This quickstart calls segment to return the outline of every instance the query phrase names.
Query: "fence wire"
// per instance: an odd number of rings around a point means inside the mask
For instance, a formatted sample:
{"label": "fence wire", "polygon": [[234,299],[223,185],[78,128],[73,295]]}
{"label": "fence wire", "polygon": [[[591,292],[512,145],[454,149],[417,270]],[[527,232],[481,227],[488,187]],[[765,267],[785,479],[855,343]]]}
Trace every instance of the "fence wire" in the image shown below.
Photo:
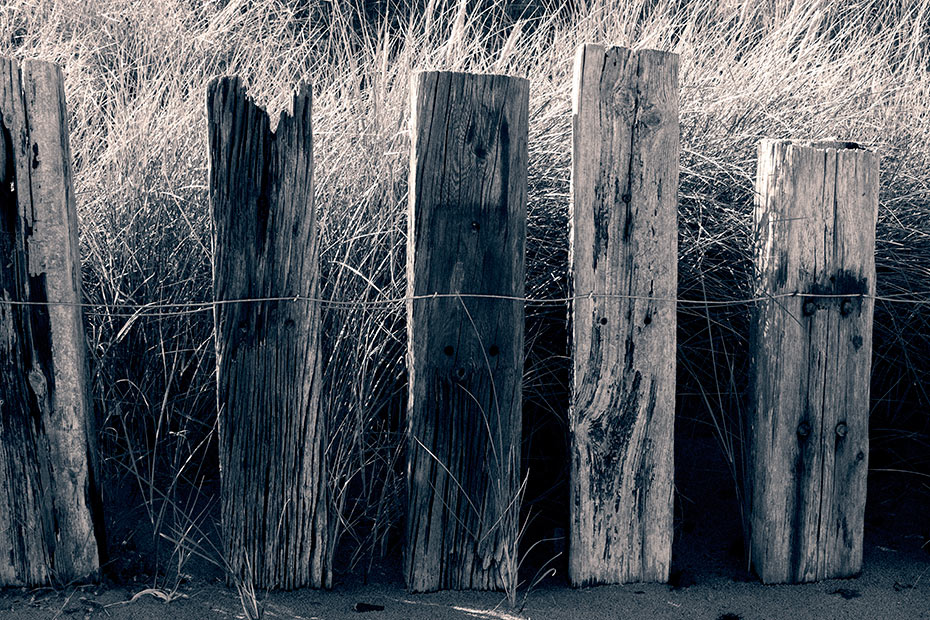
{"label": "fence wire", "polygon": [[[298,295],[246,298],[197,302],[153,302],[144,304],[48,301],[27,301],[0,299],[0,305],[15,306],[38,306],[71,307],[93,310],[86,313],[90,316],[123,317],[127,318],[184,316],[212,311],[219,306],[273,302],[318,303],[322,308],[349,310],[359,308],[373,308],[397,306],[413,301],[436,299],[478,299],[520,302],[528,306],[560,305],[578,300],[608,299],[646,301],[704,307],[729,307],[790,298],[851,299],[867,299],[878,302],[918,305],[930,305],[930,291],[895,295],[867,295],[859,293],[831,294],[792,292],[735,299],[712,300],[597,293],[578,294],[564,297],[540,298],[474,293],[439,293],[374,300],[337,300]],[[98,312],[102,308],[111,308],[122,312]]]}

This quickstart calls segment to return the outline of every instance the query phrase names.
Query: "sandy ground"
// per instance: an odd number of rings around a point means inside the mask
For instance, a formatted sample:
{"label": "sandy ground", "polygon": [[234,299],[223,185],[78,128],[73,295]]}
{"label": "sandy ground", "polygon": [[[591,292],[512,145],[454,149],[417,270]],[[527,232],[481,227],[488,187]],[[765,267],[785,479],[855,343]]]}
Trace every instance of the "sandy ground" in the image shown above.
{"label": "sandy ground", "polygon": [[[308,590],[260,595],[266,619],[396,619],[407,618],[564,619],[577,620],[600,618],[705,618],[714,620],[799,618],[930,619],[930,554],[915,544],[908,549],[896,549],[867,543],[864,570],[858,578],[802,585],[765,586],[745,576],[735,575],[733,564],[721,566],[710,558],[702,570],[698,557],[694,567],[675,574],[680,587],[656,584],[640,584],[573,589],[556,575],[527,593],[521,591],[517,608],[511,608],[500,593],[446,592],[424,595],[407,595],[396,569],[376,570],[367,585],[350,576],[325,592]],[[58,591],[10,589],[0,593],[0,618],[35,619],[88,618],[193,620],[199,618],[244,618],[237,594],[215,580],[183,583],[169,603],[160,598],[164,591],[148,590],[143,583],[134,587],[85,586]]]}
{"label": "sandy ground", "polygon": [[[374,567],[366,584],[358,572],[336,574],[333,590],[259,593],[266,620],[354,619],[359,620],[441,619],[538,620],[637,619],[641,618],[730,620],[877,619],[906,620],[930,618],[930,491],[921,478],[870,472],[863,571],[857,578],[800,585],[765,586],[746,571],[734,491],[723,464],[702,463],[694,456],[702,451],[715,456],[712,444],[703,445],[692,438],[681,444],[678,471],[672,584],[639,584],[572,589],[565,582],[564,557],[555,556],[561,547],[541,545],[527,558],[521,578],[532,584],[537,565],[552,561],[558,573],[545,579],[528,593],[522,588],[513,609],[501,593],[449,592],[410,596],[405,591],[399,563],[402,545],[397,535],[390,548],[390,560]],[[128,585],[102,585],[40,590],[0,589],[0,619],[47,620],[157,620],[236,619],[245,617],[236,590],[226,588],[215,565],[195,559],[182,570],[193,576],[173,593],[155,588],[135,556],[146,556],[151,550],[131,550],[116,559],[127,565]],[[124,514],[122,521],[143,524],[142,515]],[[141,528],[137,543],[151,538],[151,532]],[[559,521],[542,522],[543,533]]]}

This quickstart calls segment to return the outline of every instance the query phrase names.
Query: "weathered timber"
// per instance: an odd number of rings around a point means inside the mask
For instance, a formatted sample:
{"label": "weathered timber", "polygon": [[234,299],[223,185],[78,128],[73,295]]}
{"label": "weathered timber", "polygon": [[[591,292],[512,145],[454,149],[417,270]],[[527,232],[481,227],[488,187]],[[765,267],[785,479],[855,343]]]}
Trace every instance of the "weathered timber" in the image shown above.
{"label": "weathered timber", "polygon": [[[524,320],[523,301],[527,171],[528,81],[515,77],[425,71],[414,76],[412,98],[412,138],[408,238],[408,295],[415,296],[447,295],[408,302],[409,429],[406,576],[408,590],[418,592],[445,589],[510,589],[516,587]],[[454,294],[500,296],[504,298],[458,297]]]}
{"label": "weathered timber", "polygon": [[[95,441],[82,319],[79,246],[62,75],[58,66],[44,62],[0,60],[0,277],[0,586],[58,584],[96,576],[100,567],[96,530],[93,456]],[[29,302],[21,306],[7,302]]]}
{"label": "weathered timber", "polygon": [[878,163],[875,155],[850,143],[799,143],[765,140],[759,146],[755,212],[755,258],[757,295],[769,298],[757,305],[751,326],[752,389],[749,425],[748,482],[751,563],[765,583],[802,582],[855,575],[861,568],[868,454],[868,425],[873,303],[875,287],[874,245],[878,200]]}
{"label": "weathered timber", "polygon": [[571,447],[569,576],[573,586],[667,580],[670,571],[673,509],[673,437],[675,398],[677,252],[677,206],[679,151],[677,55],[656,51],[584,45],[577,51],[574,77],[570,260],[573,299],[571,308],[573,369],[570,417]]}
{"label": "weathered timber", "polygon": [[218,304],[215,309],[223,539],[230,580],[267,588],[330,587],[331,563],[328,533],[328,491],[323,460],[328,425],[320,412],[320,374],[318,280],[318,232],[313,197],[311,103],[309,89],[302,89],[293,97],[291,113],[283,112],[273,134],[267,113],[254,104],[237,78],[221,78],[209,83],[207,99],[210,154],[210,186],[215,230],[214,283],[216,301],[301,296],[309,299]]}

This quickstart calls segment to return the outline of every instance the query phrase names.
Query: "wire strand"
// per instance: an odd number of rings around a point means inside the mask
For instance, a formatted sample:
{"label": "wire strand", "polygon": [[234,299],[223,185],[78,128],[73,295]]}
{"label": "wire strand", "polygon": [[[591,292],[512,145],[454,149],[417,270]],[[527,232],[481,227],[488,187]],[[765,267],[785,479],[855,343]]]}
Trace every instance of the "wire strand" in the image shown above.
{"label": "wire strand", "polygon": [[[372,300],[337,300],[298,295],[292,296],[277,296],[194,302],[153,302],[144,304],[47,301],[28,301],[0,299],[0,305],[70,307],[98,310],[86,313],[91,316],[118,317],[164,317],[189,315],[212,311],[218,307],[239,304],[295,302],[318,303],[324,308],[341,309],[388,307],[414,301],[437,299],[479,299],[518,302],[531,306],[559,305],[583,299],[610,299],[674,303],[687,306],[712,307],[728,307],[789,298],[854,299],[868,299],[874,301],[918,305],[930,305],[930,298],[915,298],[912,294],[890,295],[867,295],[859,293],[831,294],[792,292],[735,299],[710,300],[598,293],[590,293],[564,297],[540,298],[474,293],[441,293]],[[115,312],[100,312],[100,308],[113,309]]]}

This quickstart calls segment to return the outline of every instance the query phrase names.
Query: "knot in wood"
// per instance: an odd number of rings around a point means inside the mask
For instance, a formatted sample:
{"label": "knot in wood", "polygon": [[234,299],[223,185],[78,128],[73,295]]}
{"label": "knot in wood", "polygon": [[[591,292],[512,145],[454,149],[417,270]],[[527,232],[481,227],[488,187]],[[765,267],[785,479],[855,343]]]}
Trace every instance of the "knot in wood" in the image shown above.
{"label": "knot in wood", "polygon": [[839,422],[835,428],[835,432],[838,437],[843,438],[847,435],[847,424],[844,422]]}
{"label": "knot in wood", "polygon": [[44,374],[37,368],[33,367],[28,374],[28,380],[34,395],[41,400],[45,398],[47,394],[47,382]]}
{"label": "knot in wood", "polygon": [[640,113],[639,121],[642,126],[649,129],[657,127],[661,125],[663,118],[661,111],[653,106],[646,106]]}

